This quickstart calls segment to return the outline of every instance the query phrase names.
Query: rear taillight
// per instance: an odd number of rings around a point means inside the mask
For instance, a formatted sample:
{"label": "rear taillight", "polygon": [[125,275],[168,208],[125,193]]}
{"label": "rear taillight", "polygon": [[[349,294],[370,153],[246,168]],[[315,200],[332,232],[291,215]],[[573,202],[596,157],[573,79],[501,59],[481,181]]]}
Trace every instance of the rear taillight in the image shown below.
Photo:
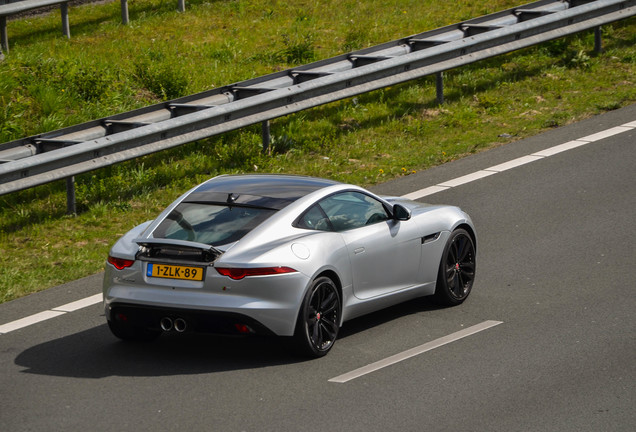
{"label": "rear taillight", "polygon": [[134,260],[125,259],[113,257],[114,256],[109,256],[107,261],[119,270],[123,270],[123,269],[131,266],[134,264]]}
{"label": "rear taillight", "polygon": [[280,274],[297,272],[297,270],[287,267],[275,267],[253,268],[222,268],[217,267],[216,269],[221,275],[229,277],[235,280],[243,279],[245,277],[256,276],[260,276]]}

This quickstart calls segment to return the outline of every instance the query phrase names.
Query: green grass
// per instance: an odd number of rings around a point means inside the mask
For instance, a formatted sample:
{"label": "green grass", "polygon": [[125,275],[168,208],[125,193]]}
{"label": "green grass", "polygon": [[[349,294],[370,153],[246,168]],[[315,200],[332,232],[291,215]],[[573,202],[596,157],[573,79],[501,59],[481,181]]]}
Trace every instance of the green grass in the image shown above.
{"label": "green grass", "polygon": [[[603,28],[604,53],[594,56],[591,31],[445,73],[445,105],[436,104],[434,79],[426,78],[323,106],[272,121],[272,154],[262,154],[259,125],[77,177],[78,217],[67,217],[64,181],[0,197],[0,303],[102,270],[108,250],[117,237],[137,224],[154,217],[161,209],[190,187],[219,173],[276,172],[316,175],[367,186],[401,176],[636,102],[636,20],[632,19]],[[515,1],[436,2],[432,1],[309,1],[289,2],[250,0],[190,1],[184,14],[176,12],[176,1],[142,0],[130,4],[131,25],[121,27],[119,2],[70,8],[72,40],[66,40],[59,30],[59,12],[9,22],[10,53],[0,65],[0,143],[106,116],[269,73],[518,5]]]}

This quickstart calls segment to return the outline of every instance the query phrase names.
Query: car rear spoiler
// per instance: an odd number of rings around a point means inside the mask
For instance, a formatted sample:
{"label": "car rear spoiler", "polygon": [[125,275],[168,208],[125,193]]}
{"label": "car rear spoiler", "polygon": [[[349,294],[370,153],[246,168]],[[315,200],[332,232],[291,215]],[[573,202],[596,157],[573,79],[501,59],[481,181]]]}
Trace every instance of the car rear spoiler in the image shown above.
{"label": "car rear spoiler", "polygon": [[192,251],[197,251],[201,252],[203,256],[209,257],[208,261],[213,261],[224,253],[212,245],[190,241],[173,239],[157,238],[138,238],[136,239],[132,240],[147,251],[140,250],[141,254],[145,255],[153,249],[166,249]]}

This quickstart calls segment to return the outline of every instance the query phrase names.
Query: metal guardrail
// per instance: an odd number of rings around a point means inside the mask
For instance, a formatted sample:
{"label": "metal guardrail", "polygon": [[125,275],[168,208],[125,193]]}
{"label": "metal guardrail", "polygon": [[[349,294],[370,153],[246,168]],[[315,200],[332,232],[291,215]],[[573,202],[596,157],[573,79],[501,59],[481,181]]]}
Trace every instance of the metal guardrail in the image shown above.
{"label": "metal guardrail", "polygon": [[3,51],[8,52],[9,48],[7,26],[7,21],[8,17],[24,12],[49,6],[56,5],[60,5],[62,25],[62,31],[67,38],[70,38],[70,31],[68,15],[68,0],[0,0],[0,46]]}
{"label": "metal guardrail", "polygon": [[[268,120],[320,105],[411,80],[443,71],[589,29],[597,29],[597,49],[600,49],[600,26],[636,15],[636,0],[542,0],[526,5],[415,35],[314,63],[87,123],[10,142],[0,145],[0,175],[0,195],[32,187],[63,178],[71,179],[75,175],[258,123],[266,125]],[[73,182],[67,180],[70,201]]]}
{"label": "metal guardrail", "polygon": [[[60,5],[62,25],[62,30],[65,36],[70,39],[70,29],[68,11],[68,6],[69,0],[0,0],[0,45],[3,50],[8,53],[9,49],[7,26],[7,17],[15,15],[23,12],[50,6]],[[122,23],[125,25],[129,24],[128,0],[120,0],[121,6]],[[178,0],[178,11],[185,12],[185,0]]]}

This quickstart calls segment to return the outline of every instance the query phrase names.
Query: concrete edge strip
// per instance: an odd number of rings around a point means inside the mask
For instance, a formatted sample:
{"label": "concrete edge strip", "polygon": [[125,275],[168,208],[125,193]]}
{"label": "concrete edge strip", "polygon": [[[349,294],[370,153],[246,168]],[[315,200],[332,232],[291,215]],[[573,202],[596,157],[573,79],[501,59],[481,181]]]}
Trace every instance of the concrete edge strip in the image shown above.
{"label": "concrete edge strip", "polygon": [[[482,170],[466,175],[404,195],[404,198],[415,200],[455,187],[524,165],[569,150],[619,134],[636,129],[636,120],[606,130],[571,141],[525,156]],[[102,302],[102,294],[100,293],[80,300],[4,324],[0,326],[0,334],[4,334],[71,312]]]}

